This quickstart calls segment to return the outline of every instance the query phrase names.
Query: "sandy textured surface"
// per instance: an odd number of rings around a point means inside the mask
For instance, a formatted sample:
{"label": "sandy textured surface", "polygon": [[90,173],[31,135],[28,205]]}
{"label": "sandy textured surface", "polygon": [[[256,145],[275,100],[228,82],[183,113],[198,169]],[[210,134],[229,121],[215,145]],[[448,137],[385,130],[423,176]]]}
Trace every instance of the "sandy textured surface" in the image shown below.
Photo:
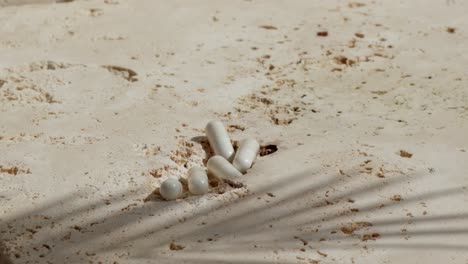
{"label": "sandy textured surface", "polygon": [[[468,74],[468,1],[350,1],[133,1],[112,0],[12,6],[11,1],[2,0],[0,10],[0,230],[3,263],[422,263],[468,263]],[[277,146],[277,152],[260,157],[253,168],[242,179],[244,187],[213,183],[211,193],[200,197],[189,196],[173,202],[162,201],[154,191],[167,176],[183,176],[192,165],[203,165],[209,153],[202,131],[207,121],[220,118],[229,128],[233,141],[249,135],[258,138],[263,145]]]}

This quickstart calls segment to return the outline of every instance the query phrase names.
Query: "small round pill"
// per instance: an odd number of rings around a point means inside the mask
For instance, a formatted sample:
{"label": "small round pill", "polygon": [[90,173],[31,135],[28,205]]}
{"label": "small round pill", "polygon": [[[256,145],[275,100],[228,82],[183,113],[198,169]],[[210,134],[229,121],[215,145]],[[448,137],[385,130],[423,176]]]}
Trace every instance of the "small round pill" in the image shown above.
{"label": "small round pill", "polygon": [[233,163],[234,167],[241,172],[244,173],[251,167],[255,160],[259,152],[260,147],[257,141],[253,138],[246,138],[241,141],[238,148],[234,158]]}
{"label": "small round pill", "polygon": [[222,122],[215,120],[216,121],[211,121],[207,124],[205,129],[207,137],[211,147],[215,154],[215,155],[219,155],[230,161],[234,158],[234,149],[232,145],[228,134]]}
{"label": "small round pill", "polygon": [[206,172],[203,168],[199,167],[191,167],[193,168],[189,169],[187,178],[188,184],[188,188],[190,192],[191,193],[195,195],[200,195],[208,192],[209,182],[208,183],[208,178]]}
{"label": "small round pill", "polygon": [[182,193],[182,185],[178,179],[173,178],[169,178],[163,182],[160,187],[160,193],[163,198],[167,200],[173,200],[178,198]]}
{"label": "small round pill", "polygon": [[242,175],[230,162],[223,157],[218,155],[211,157],[208,161],[207,165],[208,171],[209,171],[215,176],[221,179],[230,180],[234,180]]}

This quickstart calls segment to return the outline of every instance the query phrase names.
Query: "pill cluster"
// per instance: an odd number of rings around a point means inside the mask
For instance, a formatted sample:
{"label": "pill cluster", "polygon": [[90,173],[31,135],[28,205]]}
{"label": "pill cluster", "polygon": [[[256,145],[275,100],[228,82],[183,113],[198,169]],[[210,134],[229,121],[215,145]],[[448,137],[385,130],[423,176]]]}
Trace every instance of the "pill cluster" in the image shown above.
{"label": "pill cluster", "polygon": [[[255,139],[249,137],[242,140],[239,145],[237,151],[235,151],[228,134],[222,122],[218,121],[210,121],[205,128],[206,135],[210,145],[215,155],[208,160],[207,165],[208,172],[221,180],[228,181],[234,181],[249,169],[254,162],[259,152],[260,147],[258,143]],[[205,169],[200,167],[191,167],[187,174],[187,181],[189,192],[194,195],[199,195],[207,193],[209,189],[209,183],[207,173]],[[172,200],[176,199],[182,195],[183,189],[181,182],[175,178],[169,178],[162,183],[160,187],[160,193],[163,198],[167,200]]]}

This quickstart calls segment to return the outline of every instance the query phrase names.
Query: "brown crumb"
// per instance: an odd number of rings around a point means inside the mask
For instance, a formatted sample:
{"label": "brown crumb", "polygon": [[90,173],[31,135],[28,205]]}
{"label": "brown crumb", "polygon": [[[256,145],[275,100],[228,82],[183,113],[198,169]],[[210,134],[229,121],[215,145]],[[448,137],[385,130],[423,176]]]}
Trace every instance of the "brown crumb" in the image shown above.
{"label": "brown crumb", "polygon": [[328,254],[322,252],[318,250],[317,249],[317,253],[322,256],[325,257],[329,256],[328,255]]}
{"label": "brown crumb", "polygon": [[356,39],[352,38],[354,39],[352,39],[349,41],[347,46],[350,48],[354,48],[356,45]]}
{"label": "brown crumb", "polygon": [[235,182],[227,180],[223,180],[232,188],[237,188],[235,189],[243,188],[244,186],[244,184],[239,182]]}
{"label": "brown crumb", "polygon": [[297,236],[294,237],[294,238],[299,240],[304,244],[302,245],[307,246],[308,245],[308,241],[304,239]]}
{"label": "brown crumb", "polygon": [[348,2],[348,7],[351,8],[356,8],[365,6],[365,5],[364,3],[356,2],[350,2],[349,4]]}
{"label": "brown crumb", "polygon": [[413,154],[404,150],[400,150],[400,156],[406,158],[410,158],[414,155]]}
{"label": "brown crumb", "polygon": [[356,61],[351,59],[349,59],[346,57],[342,55],[341,55],[334,57],[335,64],[336,63],[342,65],[344,65],[351,66],[356,63]]}
{"label": "brown crumb", "polygon": [[344,234],[352,235],[355,231],[363,228],[372,226],[372,223],[368,222],[352,222],[342,227],[341,230]]}
{"label": "brown crumb", "polygon": [[55,100],[53,97],[53,96],[46,92],[47,93],[44,93],[45,98],[47,103],[51,104],[53,103],[57,103],[60,101]]}
{"label": "brown crumb", "polygon": [[91,8],[90,10],[89,8],[89,15],[94,17],[102,15],[102,10],[100,9],[95,8]]}
{"label": "brown crumb", "polygon": [[328,36],[328,31],[319,31],[318,33],[317,31],[317,36],[324,37]]}
{"label": "brown crumb", "polygon": [[71,232],[67,232],[69,233],[67,234],[61,238],[62,241],[66,240],[70,240],[71,238]]}
{"label": "brown crumb", "polygon": [[1,173],[5,173],[13,175],[17,175],[19,171],[19,168],[15,166],[9,168],[5,168],[2,166],[0,166],[0,171]]}
{"label": "brown crumb", "polygon": [[346,227],[342,227],[341,230],[343,233],[348,234],[352,234],[354,231],[355,230],[347,226]]}
{"label": "brown crumb", "polygon": [[447,27],[446,32],[447,30],[447,32],[452,34],[456,32],[456,28],[451,27]]}
{"label": "brown crumb", "polygon": [[393,195],[390,199],[390,200],[397,201],[398,202],[402,200],[402,199],[401,195],[400,195],[396,194],[398,195]]}
{"label": "brown crumb", "polygon": [[274,26],[270,25],[262,25],[258,27],[261,28],[268,30],[277,30],[278,28]]}
{"label": "brown crumb", "polygon": [[389,92],[385,91],[371,91],[371,93],[378,95],[383,95]]}
{"label": "brown crumb", "polygon": [[120,76],[128,81],[133,82],[137,81],[138,80],[137,75],[137,73],[131,69],[119,66],[111,65],[103,65],[105,66],[101,66],[106,69],[112,73],[116,75]]}
{"label": "brown crumb", "polygon": [[25,228],[27,229],[25,230],[33,234],[37,233],[37,231],[33,229],[29,228]]}
{"label": "brown crumb", "polygon": [[170,166],[166,165],[162,167],[151,171],[148,173],[155,178],[161,178],[159,177],[163,176],[163,174],[164,172],[169,170],[170,168]]}
{"label": "brown crumb", "polygon": [[240,125],[229,125],[227,129],[228,132],[234,132],[236,130],[244,131],[245,129],[246,128]]}
{"label": "brown crumb", "polygon": [[130,211],[131,207],[137,206],[139,204],[135,203],[131,203],[133,204],[130,204],[120,210],[123,212],[126,211]]}
{"label": "brown crumb", "polygon": [[369,154],[363,151],[357,150],[359,154],[359,155],[366,156],[366,157],[370,155]]}
{"label": "brown crumb", "polygon": [[347,59],[348,61],[347,57],[343,56],[339,55],[341,56],[336,56],[334,59],[334,61],[338,64],[347,64]]}
{"label": "brown crumb", "polygon": [[359,38],[363,38],[366,36],[362,33],[355,33],[354,35]]}
{"label": "brown crumb", "polygon": [[186,247],[181,245],[180,245],[173,242],[169,245],[169,249],[175,251],[179,251],[184,249]]}
{"label": "brown crumb", "polygon": [[377,240],[375,239],[380,238],[380,234],[378,233],[374,233],[370,234],[365,234],[361,237],[361,241],[373,240]]}
{"label": "brown crumb", "polygon": [[294,120],[295,119],[291,119],[285,118],[287,119],[281,119],[274,116],[272,116],[271,119],[275,125],[287,125],[291,124]]}

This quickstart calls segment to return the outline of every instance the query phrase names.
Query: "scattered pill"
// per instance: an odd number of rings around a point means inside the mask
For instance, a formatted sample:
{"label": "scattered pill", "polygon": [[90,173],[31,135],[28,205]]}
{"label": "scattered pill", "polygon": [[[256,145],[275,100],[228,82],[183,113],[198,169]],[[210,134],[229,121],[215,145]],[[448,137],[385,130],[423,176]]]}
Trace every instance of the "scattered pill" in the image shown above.
{"label": "scattered pill", "polygon": [[259,152],[260,147],[257,141],[253,138],[246,138],[240,142],[239,147],[235,155],[233,163],[234,167],[241,172],[244,173],[251,167],[255,160]]}
{"label": "scattered pill", "polygon": [[228,180],[234,180],[242,175],[230,162],[223,157],[218,155],[211,157],[208,161],[207,165],[208,171],[209,171],[215,176],[221,179]]}
{"label": "scattered pill", "polygon": [[173,200],[178,198],[182,193],[182,185],[178,179],[173,178],[169,178],[162,183],[160,187],[160,193],[164,199],[169,200]]}
{"label": "scattered pill", "polygon": [[206,172],[203,168],[199,167],[191,167],[193,168],[189,169],[187,178],[188,184],[188,188],[190,192],[191,193],[195,195],[200,195],[205,193],[208,192],[208,188],[209,184],[208,179]]}
{"label": "scattered pill", "polygon": [[228,134],[222,122],[214,120],[216,121],[211,121],[207,124],[205,129],[207,137],[211,147],[216,155],[221,156],[230,161],[232,161],[234,154],[234,149],[232,145]]}

